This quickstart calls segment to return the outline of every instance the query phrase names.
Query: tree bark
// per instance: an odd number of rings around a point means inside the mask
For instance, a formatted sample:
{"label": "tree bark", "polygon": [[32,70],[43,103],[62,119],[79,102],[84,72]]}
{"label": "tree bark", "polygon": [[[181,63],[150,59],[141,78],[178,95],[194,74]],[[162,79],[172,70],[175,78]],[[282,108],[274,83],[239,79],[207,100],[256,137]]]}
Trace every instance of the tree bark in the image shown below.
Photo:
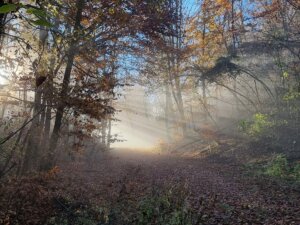
{"label": "tree bark", "polygon": [[80,30],[80,23],[82,18],[82,14],[85,3],[85,0],[77,0],[76,6],[77,10],[75,21],[74,30],[74,38],[71,42],[70,47],[68,53],[68,58],[66,67],[63,80],[62,89],[60,93],[60,97],[59,102],[57,109],[54,127],[53,130],[50,140],[50,143],[48,153],[48,162],[46,166],[46,170],[50,168],[54,165],[55,161],[55,157],[54,152],[57,146],[58,141],[59,137],[60,128],[61,128],[64,110],[66,106],[66,102],[64,100],[66,99],[68,92],[71,74],[73,65],[74,59],[78,51],[78,45],[77,47],[78,41],[78,33]]}
{"label": "tree bark", "polygon": [[102,119],[101,124],[102,125],[101,130],[101,135],[102,145],[105,146],[106,146],[106,135],[107,121],[106,119]]}
{"label": "tree bark", "polygon": [[166,99],[165,108],[166,106],[165,111],[165,121],[166,131],[166,135],[168,142],[171,142],[170,126],[171,108],[171,97],[170,88],[168,82],[166,82],[165,89]]}
{"label": "tree bark", "polygon": [[108,123],[108,127],[107,142],[107,148],[110,149],[111,139],[111,132],[112,124],[112,120],[113,119],[109,118]]}
{"label": "tree bark", "polygon": [[[0,14],[0,52],[1,50],[2,44],[4,32],[5,32],[5,23],[7,14]],[[0,0],[0,6],[1,8],[4,4],[5,6],[5,4],[4,0]]]}
{"label": "tree bark", "polygon": [[41,89],[37,88],[35,95],[34,106],[33,115],[34,115],[38,115],[33,119],[33,120],[31,125],[29,129],[29,133],[27,146],[25,151],[24,160],[22,171],[23,174],[31,171],[38,167],[37,162],[39,157],[39,153],[40,133],[41,131],[40,126],[40,115],[36,114],[40,113],[41,109]]}

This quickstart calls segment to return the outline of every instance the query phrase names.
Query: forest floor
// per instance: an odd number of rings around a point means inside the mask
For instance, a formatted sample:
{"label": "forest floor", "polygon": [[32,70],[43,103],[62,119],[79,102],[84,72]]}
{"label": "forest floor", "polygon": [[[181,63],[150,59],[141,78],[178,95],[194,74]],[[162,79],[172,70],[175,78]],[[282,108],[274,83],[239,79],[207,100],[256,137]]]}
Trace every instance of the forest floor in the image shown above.
{"label": "forest floor", "polygon": [[19,180],[10,180],[0,186],[0,224],[23,224],[56,224],[60,225],[69,224],[110,224],[114,225],[131,224],[191,225],[196,224],[273,224],[300,225],[300,192],[298,187],[264,177],[259,177],[248,174],[242,166],[234,161],[216,156],[203,159],[178,156],[173,154],[160,154],[156,153],[130,150],[113,150],[112,152],[104,154],[99,158],[66,163],[45,174]]}

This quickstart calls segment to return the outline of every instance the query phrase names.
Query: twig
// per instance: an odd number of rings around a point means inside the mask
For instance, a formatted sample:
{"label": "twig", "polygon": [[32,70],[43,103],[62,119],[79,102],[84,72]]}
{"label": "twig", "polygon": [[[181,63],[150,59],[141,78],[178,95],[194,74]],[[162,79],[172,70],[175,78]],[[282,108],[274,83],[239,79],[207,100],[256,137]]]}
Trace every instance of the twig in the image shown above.
{"label": "twig", "polygon": [[20,128],[15,131],[11,133],[6,137],[0,141],[0,145],[2,145],[8,141],[10,139],[24,128],[31,122],[42,112],[45,110],[45,107],[42,109],[28,121],[23,124]]}

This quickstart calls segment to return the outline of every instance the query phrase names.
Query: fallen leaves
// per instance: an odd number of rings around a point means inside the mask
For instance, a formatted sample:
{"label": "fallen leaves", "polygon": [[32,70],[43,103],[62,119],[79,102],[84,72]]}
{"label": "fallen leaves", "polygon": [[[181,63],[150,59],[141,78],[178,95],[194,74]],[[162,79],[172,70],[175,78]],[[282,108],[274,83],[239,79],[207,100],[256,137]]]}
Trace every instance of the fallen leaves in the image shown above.
{"label": "fallen leaves", "polygon": [[[168,193],[168,202],[172,203],[168,209],[159,209],[174,219],[164,221],[177,221],[180,215],[174,208],[178,204],[179,199],[184,199],[188,211],[192,213],[191,217],[194,224],[264,224],[268,225],[283,224],[287,225],[300,223],[297,215],[300,215],[300,197],[299,190],[288,186],[284,186],[267,179],[245,176],[239,166],[219,159],[211,160],[189,159],[165,155],[143,155],[143,153],[120,153],[117,157],[113,155],[105,156],[99,162],[89,163],[65,164],[48,172],[51,176],[41,176],[11,181],[0,186],[0,224],[47,224],[46,222],[67,220],[72,224],[85,224],[78,222],[84,220],[91,224],[95,224],[101,220],[103,225],[108,221],[112,224],[120,225],[125,224],[137,224],[136,215],[141,212],[140,206],[144,198],[149,199],[147,207],[151,207],[158,202],[151,200],[156,190],[160,193],[158,199],[163,196],[162,193]],[[171,187],[183,187],[178,191],[168,192]]]}

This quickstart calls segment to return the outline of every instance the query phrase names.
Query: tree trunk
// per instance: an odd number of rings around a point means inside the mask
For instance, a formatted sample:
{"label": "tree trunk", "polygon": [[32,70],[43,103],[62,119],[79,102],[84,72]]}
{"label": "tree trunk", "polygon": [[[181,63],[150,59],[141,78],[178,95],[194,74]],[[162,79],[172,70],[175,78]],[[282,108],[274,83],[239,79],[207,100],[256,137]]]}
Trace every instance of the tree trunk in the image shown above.
{"label": "tree trunk", "polygon": [[[5,30],[5,23],[7,15],[8,14],[0,14],[0,52],[3,45],[2,44],[2,43]],[[2,7],[5,3],[5,1],[4,0],[0,0],[0,7]]]}
{"label": "tree trunk", "polygon": [[107,121],[106,119],[102,119],[101,126],[102,124],[101,131],[101,135],[102,145],[105,146],[106,146],[106,135]]}
{"label": "tree trunk", "polygon": [[[46,76],[46,74],[39,74],[38,69],[41,63],[40,62],[41,57],[40,56],[36,70],[35,74],[36,84],[36,90],[34,98],[34,106],[33,115],[38,115],[36,114],[41,113],[41,115],[36,116],[32,122],[29,132],[27,147],[25,151],[24,161],[22,170],[23,174],[29,171],[34,170],[40,167],[39,162],[42,155],[41,152],[42,149],[40,145],[41,144],[43,135],[42,136],[45,116],[45,111],[46,110],[42,110],[42,106],[45,109],[42,105],[42,100],[45,105],[45,90],[42,84],[38,84],[38,79],[42,76]],[[40,27],[39,40],[39,50],[43,52],[44,50],[48,32],[42,27]]]}
{"label": "tree trunk", "polygon": [[3,120],[5,116],[6,109],[7,105],[6,103],[2,103],[1,112],[1,119]]}
{"label": "tree trunk", "polygon": [[111,118],[109,118],[108,123],[108,127],[107,142],[107,148],[110,149],[111,139],[111,134],[112,122]]}
{"label": "tree trunk", "polygon": [[75,21],[74,29],[74,33],[73,33],[75,38],[71,41],[70,48],[68,52],[68,58],[66,67],[63,80],[62,89],[60,93],[60,97],[59,102],[57,109],[54,127],[53,130],[50,140],[50,144],[48,154],[48,158],[49,162],[47,163],[46,168],[47,169],[51,168],[54,165],[55,161],[54,162],[55,158],[54,152],[57,146],[58,141],[59,137],[59,133],[62,123],[63,115],[66,104],[64,101],[66,99],[68,92],[71,74],[74,60],[78,50],[78,45],[77,47],[78,41],[78,33],[80,30],[80,24],[82,17],[82,12],[85,4],[85,0],[77,0],[76,6],[77,10]]}
{"label": "tree trunk", "polygon": [[[40,131],[41,133],[40,126],[40,116],[38,115],[33,120],[30,128],[29,129],[29,133],[27,146],[25,151],[24,160],[22,171],[23,174],[31,171],[38,167],[37,162],[39,157],[39,153]],[[41,92],[40,88],[37,88],[37,90],[35,94],[34,106],[33,115],[37,115],[41,110]]]}
{"label": "tree trunk", "polygon": [[[43,108],[44,106],[46,109],[46,104],[47,104],[45,96],[45,90],[42,90],[43,94],[42,92],[41,100],[41,104]],[[41,115],[40,124],[43,126],[45,124],[46,110],[45,110],[43,111],[42,111]]]}
{"label": "tree trunk", "polygon": [[170,116],[171,108],[170,102],[171,98],[171,95],[169,85],[166,81],[165,90],[166,97],[165,110],[165,121],[166,131],[166,135],[168,142],[171,142],[170,127],[170,120],[171,114]]}
{"label": "tree trunk", "polygon": [[55,77],[58,70],[59,69],[55,69],[55,56],[52,56],[50,60],[50,68],[46,90],[45,94],[46,96],[46,102],[47,106],[45,111],[46,113],[45,117],[44,132],[43,143],[44,141],[45,146],[48,146],[49,142],[50,135],[52,110],[53,98],[53,78]]}
{"label": "tree trunk", "polygon": [[184,106],[182,97],[181,88],[180,80],[176,74],[175,83],[177,99],[177,104],[180,117],[180,122],[182,130],[183,135],[185,136],[186,134],[186,124],[185,117]]}
{"label": "tree trunk", "polygon": [[207,103],[206,88],[206,83],[205,79],[202,79],[202,96],[203,100],[202,102],[203,106],[202,106],[204,110],[204,120],[207,121],[208,114],[207,116],[208,108]]}
{"label": "tree trunk", "polygon": [[237,39],[236,35],[235,26],[235,0],[231,0],[231,24],[232,40],[232,50],[231,55],[235,57],[237,53],[236,52],[237,42],[236,37]]}

